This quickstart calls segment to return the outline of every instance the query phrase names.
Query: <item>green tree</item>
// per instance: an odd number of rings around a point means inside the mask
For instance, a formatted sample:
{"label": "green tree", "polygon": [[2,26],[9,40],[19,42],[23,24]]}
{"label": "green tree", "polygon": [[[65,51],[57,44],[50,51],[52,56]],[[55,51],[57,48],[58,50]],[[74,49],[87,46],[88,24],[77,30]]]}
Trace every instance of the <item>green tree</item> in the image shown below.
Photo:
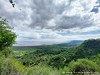
{"label": "green tree", "polygon": [[1,18],[0,19],[0,51],[3,51],[11,46],[15,43],[16,34],[13,32],[12,33],[12,28],[7,24],[6,20],[5,20]]}

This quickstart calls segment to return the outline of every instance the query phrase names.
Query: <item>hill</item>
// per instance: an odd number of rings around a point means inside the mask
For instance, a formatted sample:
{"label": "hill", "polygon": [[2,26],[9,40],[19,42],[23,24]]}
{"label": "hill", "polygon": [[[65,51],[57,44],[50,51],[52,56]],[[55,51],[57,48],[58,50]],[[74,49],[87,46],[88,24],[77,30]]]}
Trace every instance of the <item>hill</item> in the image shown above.
{"label": "hill", "polygon": [[[38,75],[40,75],[42,73],[43,75],[51,75],[53,74],[48,74],[47,73],[47,71],[51,71],[49,72],[52,73],[51,72],[55,75],[66,75],[61,73],[64,72],[72,72],[73,74],[71,75],[77,75],[75,74],[73,73],[77,72],[92,72],[90,73],[96,72],[100,72],[100,68],[99,70],[100,64],[100,40],[98,39],[88,39],[90,40],[85,40],[82,44],[71,47],[67,47],[68,45],[67,46],[61,45],[63,46],[55,45],[54,47],[54,44],[52,49],[52,46],[40,46],[33,48],[36,50],[30,50],[32,51],[27,50],[23,50],[23,51],[20,50],[14,51],[14,54],[10,54],[12,55],[6,58],[2,54],[5,52],[1,52],[0,55],[1,56],[3,56],[0,59],[1,61],[2,59],[2,63],[0,63],[0,66],[2,65],[5,68],[3,69],[0,67],[0,73],[2,70],[4,74],[5,72],[5,75],[8,75],[8,72],[10,73],[9,75],[11,75],[11,73],[16,73],[16,75],[18,71],[18,74],[21,73],[20,75],[27,75],[25,74],[23,74],[27,72],[27,74],[28,75],[35,73],[33,74]],[[54,71],[59,74],[54,74],[53,72]],[[6,64],[6,61],[8,65],[4,65]],[[7,71],[7,72],[5,71],[6,69]],[[40,74],[37,74],[38,73]]]}
{"label": "hill", "polygon": [[88,39],[90,40],[85,40],[78,48],[77,46],[77,50],[76,54],[77,58],[81,57],[85,58],[86,57],[87,58],[100,53],[100,39]]}
{"label": "hill", "polygon": [[100,39],[88,39],[90,40],[85,40],[82,45],[84,48],[92,48],[96,49],[100,48]]}
{"label": "hill", "polygon": [[51,46],[53,45],[47,46],[40,46],[36,47],[39,49],[37,49],[33,52],[28,53],[23,56],[20,58],[23,64],[28,66],[28,65],[32,64],[30,65],[36,65],[42,63],[44,63],[54,67],[62,67],[67,66],[70,61],[79,59],[84,58],[91,58],[91,57],[96,55],[99,54],[100,54],[100,45],[99,47],[100,43],[100,40],[96,39],[88,39],[90,40],[85,40],[82,44],[74,45],[72,46],[74,47],[69,47],[68,49],[68,45],[71,45],[69,44],[61,44],[55,45]]}

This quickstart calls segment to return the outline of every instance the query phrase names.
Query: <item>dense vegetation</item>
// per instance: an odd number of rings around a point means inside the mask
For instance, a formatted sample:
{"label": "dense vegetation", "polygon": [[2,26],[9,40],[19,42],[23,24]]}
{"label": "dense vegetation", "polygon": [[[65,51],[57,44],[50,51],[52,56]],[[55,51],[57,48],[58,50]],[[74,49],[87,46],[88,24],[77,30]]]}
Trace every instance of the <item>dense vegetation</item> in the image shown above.
{"label": "dense vegetation", "polygon": [[[100,49],[99,48],[100,46],[99,46],[95,48],[93,46],[89,47],[86,47],[86,45],[90,45],[95,43],[92,43],[88,44],[90,42],[95,39],[91,39],[92,40],[87,40],[83,42],[80,46],[73,47],[71,48],[58,48],[60,49],[54,48],[44,47],[44,46],[40,49],[38,49],[34,51],[29,53],[29,52],[18,58],[21,62],[22,61],[23,64],[27,66],[40,64],[41,63],[47,64],[53,67],[59,68],[63,68],[64,66],[68,66],[69,62],[72,62],[70,61],[79,59],[83,58],[87,58],[90,59],[91,57],[96,55],[100,53]],[[98,45],[100,42],[100,40],[98,43],[98,39],[94,41],[96,42],[97,40],[97,43],[94,45]]]}
{"label": "dense vegetation", "polygon": [[[16,47],[12,48],[16,50],[12,50],[11,51],[11,46],[15,41],[16,36],[15,33],[13,33],[11,29],[3,19],[0,19],[0,75],[91,75],[91,72],[94,75],[97,73],[99,73],[95,75],[99,75],[100,69],[100,39],[90,39],[85,41],[81,44],[75,45],[71,44],[63,44],[47,46],[43,46],[31,47],[32,48],[28,50],[28,46],[26,50],[17,50],[20,48]],[[23,48],[25,48],[24,46]],[[18,49],[15,49],[16,48]],[[79,73],[80,72],[82,73]]]}

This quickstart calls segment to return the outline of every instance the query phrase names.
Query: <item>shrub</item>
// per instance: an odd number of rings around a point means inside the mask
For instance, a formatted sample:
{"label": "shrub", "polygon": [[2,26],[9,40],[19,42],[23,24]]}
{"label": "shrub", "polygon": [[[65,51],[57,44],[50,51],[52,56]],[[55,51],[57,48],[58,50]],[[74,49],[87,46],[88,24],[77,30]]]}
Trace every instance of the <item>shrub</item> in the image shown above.
{"label": "shrub", "polygon": [[92,72],[90,73],[95,72],[99,72],[100,70],[97,64],[94,62],[87,59],[78,59],[75,63],[75,61],[70,62],[68,66],[69,67],[69,71],[74,73],[73,74],[73,75],[78,72]]}

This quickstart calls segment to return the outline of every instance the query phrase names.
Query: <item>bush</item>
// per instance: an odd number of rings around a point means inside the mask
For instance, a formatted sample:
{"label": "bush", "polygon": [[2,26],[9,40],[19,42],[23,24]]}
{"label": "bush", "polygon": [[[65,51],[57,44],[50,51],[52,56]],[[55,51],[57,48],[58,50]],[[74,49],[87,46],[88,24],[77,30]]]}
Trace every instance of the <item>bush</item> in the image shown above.
{"label": "bush", "polygon": [[72,72],[73,74],[74,75],[74,73],[81,72],[99,72],[100,70],[97,64],[94,62],[87,59],[78,59],[75,63],[75,61],[70,62],[68,66],[69,68],[69,72]]}
{"label": "bush", "polygon": [[4,56],[6,57],[10,56],[12,52],[11,48],[6,48],[2,51],[1,51]]}
{"label": "bush", "polygon": [[91,60],[97,63],[100,68],[100,54],[98,54],[96,55],[91,57],[90,60]]}
{"label": "bush", "polygon": [[[30,69],[24,66],[18,61],[12,58],[2,58],[4,59],[0,59],[0,61],[3,61],[1,62],[0,63],[0,75],[28,75],[29,71],[30,71]],[[33,74],[33,72],[30,73]],[[28,69],[29,69],[29,70],[28,71]]]}

